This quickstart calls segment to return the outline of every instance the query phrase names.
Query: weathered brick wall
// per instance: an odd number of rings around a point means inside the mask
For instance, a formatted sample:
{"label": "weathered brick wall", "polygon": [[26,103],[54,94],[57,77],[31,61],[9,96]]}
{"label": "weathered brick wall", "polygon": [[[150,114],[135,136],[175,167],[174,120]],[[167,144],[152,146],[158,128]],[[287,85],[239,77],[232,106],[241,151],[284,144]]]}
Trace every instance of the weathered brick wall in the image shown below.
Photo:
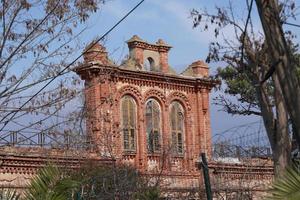
{"label": "weathered brick wall", "polygon": [[[86,131],[89,139],[90,150],[82,152],[86,155],[69,155],[67,151],[57,152],[53,150],[45,157],[40,157],[43,153],[40,148],[35,154],[30,153],[26,154],[23,149],[10,153],[11,157],[0,158],[4,161],[0,168],[0,182],[5,183],[6,178],[18,185],[25,182],[35,173],[37,169],[43,166],[47,160],[57,158],[55,161],[76,167],[85,159],[95,159],[102,163],[108,160],[114,160],[119,163],[126,163],[134,166],[146,175],[156,179],[160,179],[161,186],[166,189],[179,191],[188,189],[203,188],[202,172],[197,168],[196,164],[199,160],[199,153],[206,152],[209,161],[211,157],[211,134],[209,100],[209,94],[216,81],[210,79],[208,66],[202,61],[193,62],[182,74],[174,74],[168,65],[168,51],[172,48],[160,40],[155,44],[149,44],[134,36],[128,43],[130,51],[131,60],[135,60],[135,65],[123,68],[115,65],[108,58],[104,47],[98,44],[94,45],[92,49],[87,50],[84,56],[85,62],[76,71],[85,82]],[[224,181],[232,180],[232,186],[238,185],[238,176],[244,175],[250,180],[249,184],[255,184],[258,180],[254,177],[259,177],[263,180],[269,180],[272,175],[270,165],[251,171],[249,177],[249,168],[242,165],[230,166],[221,163],[210,166],[213,171],[211,175],[213,181],[217,180]],[[135,101],[137,109],[136,130],[136,149],[132,152],[125,152],[123,146],[123,138],[121,122],[121,98],[126,95],[130,95]],[[145,109],[146,103],[151,97],[159,103],[161,110],[161,153],[148,153],[147,148]],[[184,109],[184,155],[173,155],[169,150],[171,141],[170,118],[170,106],[173,101],[178,101]],[[159,57],[154,59],[159,61],[160,71],[145,71],[142,66],[145,56],[157,55]],[[144,55],[145,51],[149,52]]]}
{"label": "weathered brick wall", "polygon": [[[88,113],[87,122],[87,131],[94,145],[100,154],[113,157],[117,162],[130,163],[145,173],[155,171],[159,173],[162,169],[164,173],[176,175],[179,172],[188,176],[197,175],[197,181],[200,175],[196,165],[200,152],[206,152],[209,158],[211,154],[211,136],[209,114],[209,93],[211,89],[216,83],[212,80],[208,79],[208,67],[204,62],[200,61],[191,64],[192,76],[187,76],[172,74],[170,72],[168,61],[168,51],[172,48],[160,40],[154,45],[148,43],[135,36],[126,43],[128,43],[130,54],[130,59],[135,60],[138,67],[136,70],[129,70],[110,64],[105,65],[102,63],[109,63],[106,56],[96,56],[93,61],[88,55],[85,64],[76,71],[86,82],[85,96]],[[120,114],[121,110],[121,100],[125,95],[129,95],[134,98],[137,108],[136,147],[136,151],[129,153],[123,150],[123,139]],[[155,99],[159,104],[161,109],[161,153],[149,154],[147,150],[147,144],[145,112],[146,102],[151,98]],[[178,101],[183,107],[185,116],[184,123],[184,155],[174,155],[167,151],[171,144],[170,115],[170,106],[173,101]],[[139,67],[147,56],[157,56],[152,60],[159,60],[160,71],[146,71]],[[184,181],[180,178],[182,185],[186,186]],[[105,51],[98,52],[102,54],[108,55]],[[96,47],[102,51],[104,47]]]}

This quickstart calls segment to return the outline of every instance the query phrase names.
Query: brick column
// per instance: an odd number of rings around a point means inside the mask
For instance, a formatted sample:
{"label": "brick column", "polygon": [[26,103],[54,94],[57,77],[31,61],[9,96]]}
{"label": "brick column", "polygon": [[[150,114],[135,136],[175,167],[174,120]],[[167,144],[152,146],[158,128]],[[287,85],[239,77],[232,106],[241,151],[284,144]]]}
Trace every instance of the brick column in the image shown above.
{"label": "brick column", "polygon": [[166,157],[164,158],[162,158],[164,163],[163,169],[167,169],[168,167],[168,160],[170,156],[170,136],[170,131],[169,114],[169,107],[166,106],[168,105],[164,105],[162,108],[162,143],[162,150],[164,150],[166,151],[164,156]]}
{"label": "brick column", "polygon": [[163,73],[167,73],[169,71],[168,58],[168,52],[161,52],[159,53],[160,57],[160,62],[161,70]]}
{"label": "brick column", "polygon": [[203,111],[204,123],[203,121],[204,130],[203,135],[204,139],[204,143],[206,151],[207,157],[210,158],[212,152],[211,151],[211,135],[210,120],[209,103],[209,93],[208,89],[202,89],[201,91],[203,106]]}
{"label": "brick column", "polygon": [[148,160],[147,145],[146,127],[145,124],[145,107],[144,103],[142,103],[139,110],[140,119],[139,123],[140,123],[139,131],[140,137],[139,146],[140,144],[140,153],[139,158],[142,163],[141,167],[143,171],[146,171],[147,169]]}
{"label": "brick column", "polygon": [[161,39],[159,39],[156,43],[156,44],[158,47],[159,54],[160,58],[159,57],[160,62],[161,72],[166,73],[170,72],[169,71],[168,57],[168,53],[171,48],[172,47],[167,44]]}

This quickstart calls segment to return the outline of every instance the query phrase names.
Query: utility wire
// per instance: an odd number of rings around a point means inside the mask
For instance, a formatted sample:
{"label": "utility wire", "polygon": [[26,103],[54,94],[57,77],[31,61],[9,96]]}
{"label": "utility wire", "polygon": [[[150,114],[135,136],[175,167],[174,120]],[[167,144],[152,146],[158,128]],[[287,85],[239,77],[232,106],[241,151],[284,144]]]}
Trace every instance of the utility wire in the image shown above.
{"label": "utility wire", "polygon": [[250,20],[251,14],[252,9],[254,0],[251,0],[250,5],[248,12],[248,16],[247,17],[245,26],[242,37],[241,55],[241,59],[240,61],[243,66],[244,52],[245,40],[246,36],[247,28]]}
{"label": "utility wire", "polygon": [[135,10],[146,0],[142,0],[135,6],[125,15],[113,26],[104,34],[98,39],[96,40],[86,49],[77,57],[69,64],[55,76],[39,90],[30,98],[25,102],[14,112],[9,113],[2,118],[0,122],[1,123],[8,117],[11,115],[11,117],[7,120],[5,121],[3,126],[1,127],[0,132],[6,127],[10,120],[12,120],[19,111],[28,103],[41,92],[49,85],[58,77],[61,75],[68,69],[77,61],[83,56],[83,54],[90,50],[96,44],[104,38],[112,31],[123,21]]}
{"label": "utility wire", "polygon": [[296,27],[300,28],[300,25],[298,24],[291,23],[287,22],[283,22],[283,24],[284,24]]}

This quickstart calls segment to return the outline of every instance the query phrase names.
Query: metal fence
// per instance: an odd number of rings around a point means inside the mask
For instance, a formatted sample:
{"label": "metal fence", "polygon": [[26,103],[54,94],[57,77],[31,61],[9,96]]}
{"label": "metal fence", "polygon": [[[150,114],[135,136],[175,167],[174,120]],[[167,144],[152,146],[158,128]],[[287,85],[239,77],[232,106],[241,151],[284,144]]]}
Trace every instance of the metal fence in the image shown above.
{"label": "metal fence", "polygon": [[60,148],[64,149],[73,148],[86,148],[88,144],[87,139],[85,135],[73,134],[63,133],[65,134],[50,132],[47,133],[43,132],[31,134],[27,134],[18,132],[11,132],[1,136],[0,137],[0,147],[6,146],[25,147],[31,147],[56,148]]}

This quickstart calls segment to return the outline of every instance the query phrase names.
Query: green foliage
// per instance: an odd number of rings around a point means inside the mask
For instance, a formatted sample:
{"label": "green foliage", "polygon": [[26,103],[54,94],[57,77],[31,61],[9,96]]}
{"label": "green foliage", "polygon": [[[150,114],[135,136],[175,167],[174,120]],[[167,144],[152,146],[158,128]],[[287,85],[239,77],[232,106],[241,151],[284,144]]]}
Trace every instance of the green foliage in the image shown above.
{"label": "green foliage", "polygon": [[146,188],[142,191],[137,193],[136,192],[135,199],[140,200],[156,200],[160,198],[160,192],[157,187],[148,187],[150,188]]}
{"label": "green foliage", "polygon": [[300,176],[299,171],[295,168],[288,168],[285,173],[274,182],[266,198],[268,200],[299,200],[300,198]]}
{"label": "green foliage", "polygon": [[[236,66],[229,65],[223,68],[218,68],[216,77],[221,79],[224,86],[220,89],[224,92],[218,96],[214,98],[215,104],[222,106],[224,111],[230,114],[247,115],[255,114],[256,115],[260,115],[259,101],[257,97],[255,85],[256,85],[255,80],[257,80],[253,77],[253,73],[248,70],[243,70],[241,74],[240,68]],[[271,91],[272,87],[268,87]]]}
{"label": "green foliage", "polygon": [[246,72],[244,73],[240,73],[235,67],[231,66],[227,66],[227,67],[218,69],[218,77],[220,77],[228,87],[224,90],[226,94],[235,95],[233,96],[239,95],[239,99],[238,100],[242,102],[257,102],[255,91],[252,80],[250,74]]}
{"label": "green foliage", "polygon": [[155,200],[160,198],[160,192],[156,186],[149,186],[149,181],[144,177],[134,168],[126,166],[101,166],[88,163],[90,164],[81,168],[82,169],[67,172],[62,170],[62,169],[52,165],[47,166],[39,171],[29,184],[28,188],[25,192],[24,197],[22,197],[13,190],[3,190],[0,194],[0,200],[19,200],[23,199],[30,200],[79,200],[109,200],[117,198],[124,200],[136,199],[137,200]]}
{"label": "green foliage", "polygon": [[0,200],[20,200],[20,196],[15,190],[11,189],[2,189],[0,192]]}
{"label": "green foliage", "polygon": [[63,177],[63,173],[62,172],[59,168],[55,166],[49,165],[39,171],[37,175],[31,181],[28,189],[25,193],[25,199],[30,200],[67,200],[70,195],[70,191],[78,185],[79,183],[68,179]]}
{"label": "green foliage", "polygon": [[75,182],[80,182],[80,185],[75,192],[77,194],[83,199],[99,199],[108,200],[117,198],[128,199],[134,199],[134,198],[147,200],[153,199],[157,199],[156,197],[160,195],[156,187],[152,187],[148,186],[147,181],[137,170],[131,167],[125,166],[96,166],[91,164],[92,167],[83,167],[80,172],[76,172],[70,175],[71,179],[77,181]]}

